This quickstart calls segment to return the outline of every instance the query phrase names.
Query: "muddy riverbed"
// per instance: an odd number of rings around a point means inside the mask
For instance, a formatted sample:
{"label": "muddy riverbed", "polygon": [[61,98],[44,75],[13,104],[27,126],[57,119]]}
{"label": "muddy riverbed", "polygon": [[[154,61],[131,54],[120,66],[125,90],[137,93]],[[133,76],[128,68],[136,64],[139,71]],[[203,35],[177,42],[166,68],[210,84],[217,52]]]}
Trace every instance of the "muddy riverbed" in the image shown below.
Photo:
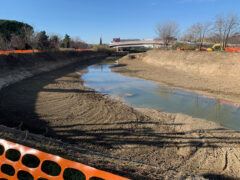
{"label": "muddy riverbed", "polygon": [[94,89],[99,92],[103,94],[107,94],[109,97],[119,99],[126,104],[133,107],[138,108],[145,108],[154,109],[170,113],[179,113],[188,115],[193,117],[198,118],[209,120],[217,123],[225,127],[240,131],[240,107],[234,104],[220,99],[205,97],[203,95],[177,88],[173,88],[160,83],[158,83],[151,81],[124,76],[120,74],[112,72],[111,69],[113,70],[118,69],[121,64],[109,64],[105,64],[97,65],[90,66],[84,70],[85,72],[82,78],[84,81],[84,85]]}
{"label": "muddy riverbed", "polygon": [[[240,134],[232,130],[226,129],[213,122],[200,119],[196,119],[186,115],[166,113],[151,109],[133,108],[124,104],[120,101],[99,93],[88,87],[84,86],[84,81],[80,78],[84,73],[79,72],[79,67],[85,68],[87,64],[77,65],[75,64],[58,70],[36,76],[25,80],[5,88],[0,91],[0,122],[5,125],[40,134],[67,142],[90,150],[94,150],[106,155],[126,159],[130,162],[135,162],[135,164],[131,164],[131,169],[136,169],[132,173],[139,174],[149,179],[157,179],[183,177],[187,174],[192,175],[202,175],[205,177],[221,177],[240,178],[239,174],[240,160]],[[144,171],[144,169],[151,167],[151,171]]]}

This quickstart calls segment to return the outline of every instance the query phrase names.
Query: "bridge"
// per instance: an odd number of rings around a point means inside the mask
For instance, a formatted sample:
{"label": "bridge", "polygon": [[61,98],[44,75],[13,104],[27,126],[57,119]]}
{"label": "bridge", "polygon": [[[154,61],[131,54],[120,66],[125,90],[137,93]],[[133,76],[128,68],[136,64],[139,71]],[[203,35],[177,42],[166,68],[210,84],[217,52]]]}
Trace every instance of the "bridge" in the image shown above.
{"label": "bridge", "polygon": [[157,40],[122,40],[122,42],[119,38],[118,41],[115,40],[109,44],[110,47],[119,49],[120,48],[137,47],[155,48],[163,47],[164,45],[163,41]]}

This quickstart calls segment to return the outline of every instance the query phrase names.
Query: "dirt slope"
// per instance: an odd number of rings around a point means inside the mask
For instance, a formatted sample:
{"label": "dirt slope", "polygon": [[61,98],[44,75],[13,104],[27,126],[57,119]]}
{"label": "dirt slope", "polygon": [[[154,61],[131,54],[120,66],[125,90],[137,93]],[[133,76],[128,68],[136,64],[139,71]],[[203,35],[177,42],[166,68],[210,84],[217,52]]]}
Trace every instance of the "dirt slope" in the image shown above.
{"label": "dirt slope", "polygon": [[[90,152],[94,151],[106,157],[112,157],[115,168],[107,166],[110,169],[115,169],[134,179],[169,179],[186,178],[186,174],[193,175],[203,175],[204,177],[239,178],[240,156],[240,135],[233,131],[225,129],[213,123],[198,119],[194,119],[188,116],[171,114],[147,109],[134,109],[123,104],[119,101],[113,100],[90,89],[84,86],[80,77],[82,73],[85,73],[80,69],[85,67],[86,63],[82,62],[57,70],[30,78],[2,89],[0,92],[0,122],[6,126],[15,127],[63,141],[85,149]],[[94,164],[90,157],[88,166]],[[118,166],[118,165],[122,161],[126,162]],[[201,123],[195,124],[196,121]]]}
{"label": "dirt slope", "polygon": [[65,66],[75,62],[82,61],[92,58],[97,57],[105,57],[108,55],[105,53],[89,51],[78,52],[74,51],[54,51],[52,52],[47,52],[24,54],[16,54],[4,55],[0,55],[0,89],[3,87],[8,85],[44,72],[46,72]]}
{"label": "dirt slope", "polygon": [[[120,64],[128,65],[113,69],[113,71],[129,76],[141,78],[167,84],[174,87],[179,87],[188,90],[197,92],[211,97],[215,97],[233,102],[240,105],[240,90],[239,86],[240,80],[240,53],[210,52],[185,52],[157,50],[153,50],[146,53],[126,56],[120,60]],[[133,59],[129,56],[134,56],[134,59]]]}

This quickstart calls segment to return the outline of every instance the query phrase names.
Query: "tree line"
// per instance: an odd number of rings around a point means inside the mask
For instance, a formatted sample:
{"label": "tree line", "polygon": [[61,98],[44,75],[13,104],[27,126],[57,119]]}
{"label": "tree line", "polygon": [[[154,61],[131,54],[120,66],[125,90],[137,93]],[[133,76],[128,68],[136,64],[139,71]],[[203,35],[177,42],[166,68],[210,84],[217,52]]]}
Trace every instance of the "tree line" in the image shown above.
{"label": "tree line", "polygon": [[90,45],[81,40],[79,37],[71,38],[67,33],[63,39],[59,36],[55,34],[48,35],[45,31],[35,32],[33,27],[25,23],[20,22],[16,21],[4,20],[0,20],[0,50],[15,50],[36,49],[42,50],[53,49],[65,48],[84,49],[89,48]]}
{"label": "tree line", "polygon": [[195,41],[198,43],[200,50],[201,48],[205,42],[210,43],[219,43],[221,47],[222,50],[224,50],[228,44],[240,44],[240,20],[237,14],[230,14],[226,15],[222,14],[218,14],[213,20],[214,21],[204,22],[199,22],[195,24],[194,24],[188,28],[180,35],[180,31],[179,24],[173,21],[165,21],[158,24],[156,30],[159,39],[163,40],[164,44],[167,46],[171,43],[177,40],[177,39],[183,41]]}

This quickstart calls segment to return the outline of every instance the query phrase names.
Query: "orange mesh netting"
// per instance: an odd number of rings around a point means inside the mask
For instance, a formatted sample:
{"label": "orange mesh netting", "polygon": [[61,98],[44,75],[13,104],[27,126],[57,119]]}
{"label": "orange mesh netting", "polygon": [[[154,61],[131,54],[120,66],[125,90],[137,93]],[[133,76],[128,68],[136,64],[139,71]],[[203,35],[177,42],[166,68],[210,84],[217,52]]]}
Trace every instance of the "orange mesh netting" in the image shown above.
{"label": "orange mesh netting", "polygon": [[[43,180],[47,179],[51,180],[72,179],[100,180],[127,180],[127,179],[104,171],[98,170],[94,168],[72,161],[53,155],[46,153],[24,146],[1,139],[0,140],[0,178],[13,179],[25,179],[23,177],[36,180]],[[81,177],[82,178],[76,178]]]}
{"label": "orange mesh netting", "polygon": [[22,54],[27,53],[31,53],[35,52],[36,53],[41,51],[38,50],[13,50],[9,51],[0,51],[0,54],[4,54],[7,55],[13,53],[21,53]]}
{"label": "orange mesh netting", "polygon": [[[39,50],[17,50],[5,51],[1,51],[0,49],[0,54],[8,55],[12,53],[19,53],[20,54],[31,53],[35,52],[34,53],[42,52]],[[89,49],[75,49],[75,51],[89,51]]]}
{"label": "orange mesh netting", "polygon": [[224,49],[228,52],[240,52],[240,47],[227,47]]}

